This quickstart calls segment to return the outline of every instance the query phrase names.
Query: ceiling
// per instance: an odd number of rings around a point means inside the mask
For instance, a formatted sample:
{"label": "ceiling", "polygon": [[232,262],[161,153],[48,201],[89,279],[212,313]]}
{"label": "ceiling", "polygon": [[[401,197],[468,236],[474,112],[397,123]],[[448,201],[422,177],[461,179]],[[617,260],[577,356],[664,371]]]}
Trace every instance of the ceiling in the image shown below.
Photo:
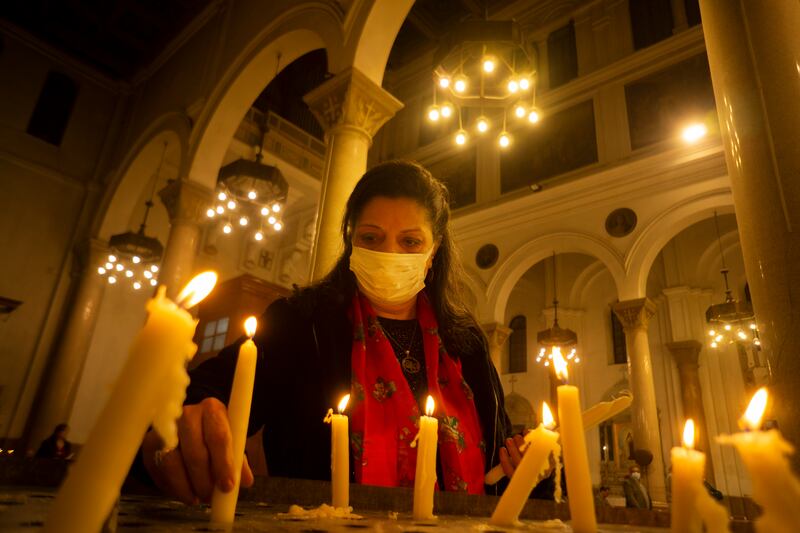
{"label": "ceiling", "polygon": [[21,28],[71,56],[96,68],[113,79],[128,80],[150,64],[187,25],[214,0],[1,0],[0,5],[0,17]]}

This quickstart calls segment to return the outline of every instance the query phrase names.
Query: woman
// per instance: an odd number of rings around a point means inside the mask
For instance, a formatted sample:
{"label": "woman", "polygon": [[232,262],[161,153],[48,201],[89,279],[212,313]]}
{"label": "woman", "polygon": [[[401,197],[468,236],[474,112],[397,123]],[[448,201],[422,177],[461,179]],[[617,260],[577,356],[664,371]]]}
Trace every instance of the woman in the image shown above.
{"label": "woman", "polygon": [[[447,189],[416,163],[396,161],[375,166],[361,178],[348,201],[342,227],[344,252],[325,280],[271,304],[260,320],[256,341],[260,353],[250,419],[250,435],[264,426],[264,446],[270,475],[316,479],[330,478],[330,429],[320,421],[327,410],[350,392],[352,475],[355,482],[387,486],[413,486],[416,449],[409,446],[426,395],[435,397],[440,424],[439,485],[443,489],[482,493],[484,471],[501,461],[509,476],[520,459],[517,449],[521,439],[501,452],[511,427],[503,406],[503,393],[481,329],[458,297],[457,283],[462,274],[450,231]],[[151,475],[161,487],[186,502],[208,501],[215,484],[227,492],[233,484],[231,446],[224,405],[229,395],[240,340],[192,372],[184,414],[179,421],[179,450],[160,453],[158,436],[147,434],[142,456]],[[246,461],[242,474],[243,487],[253,482]]]}

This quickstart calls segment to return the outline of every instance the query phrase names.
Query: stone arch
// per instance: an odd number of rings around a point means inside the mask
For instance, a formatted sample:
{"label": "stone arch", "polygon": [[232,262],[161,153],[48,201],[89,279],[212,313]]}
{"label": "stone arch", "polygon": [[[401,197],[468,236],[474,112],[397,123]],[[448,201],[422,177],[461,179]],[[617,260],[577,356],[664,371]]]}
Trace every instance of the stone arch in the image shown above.
{"label": "stone arch", "polygon": [[533,428],[537,422],[536,414],[530,402],[525,397],[515,392],[511,392],[505,398],[505,409],[511,421],[512,425],[515,429],[521,429],[520,426],[527,428]]}
{"label": "stone arch", "polygon": [[169,143],[164,161],[175,169],[173,178],[184,175],[187,163],[186,157],[191,128],[189,118],[181,113],[169,113],[153,123],[139,138],[124,158],[118,170],[113,176],[93,225],[93,235],[106,241],[113,233],[127,230],[132,215],[137,207],[137,203],[144,189],[148,185],[161,157],[164,143]]}
{"label": "stone arch", "polygon": [[465,295],[466,297],[473,296],[475,303],[475,307],[471,310],[480,323],[490,322],[490,313],[488,313],[486,297],[486,285],[481,278],[470,269],[465,267],[464,271],[466,275],[460,280],[464,291],[470,293]]}
{"label": "stone arch", "polygon": [[[718,276],[721,265],[720,248],[715,236],[712,242],[710,242],[699,256],[697,263],[696,272],[697,279],[711,279]],[[738,230],[733,230],[722,234],[720,238],[724,255],[727,262],[734,254],[741,255],[741,248]]]}
{"label": "stone arch", "polygon": [[586,300],[586,292],[591,285],[600,277],[605,274],[607,270],[602,262],[597,260],[582,270],[573,283],[567,303],[569,308],[578,309],[583,307]]}
{"label": "stone arch", "polygon": [[242,119],[257,97],[275,76],[279,70],[310,51],[322,48],[328,53],[329,60],[341,61],[342,26],[339,13],[328,4],[315,3],[302,5],[286,12],[277,18],[252,40],[217,83],[203,111],[198,118],[192,137],[188,178],[212,189],[216,183],[217,174],[231,140]]}
{"label": "stone arch", "polygon": [[733,201],[730,189],[726,187],[695,196],[675,204],[659,214],[645,227],[631,247],[626,256],[625,261],[626,282],[620,291],[620,300],[645,297],[647,281],[652,266],[658,254],[671,239],[688,227],[713,215],[714,209],[723,214],[733,212]]}
{"label": "stone arch", "polygon": [[618,290],[624,283],[624,271],[620,254],[608,244],[595,236],[586,234],[565,232],[541,236],[523,245],[513,252],[498,268],[487,289],[488,306],[494,321],[504,323],[505,310],[510,294],[518,281],[530,267],[550,256],[554,250],[557,253],[582,253],[599,259],[610,272]]}

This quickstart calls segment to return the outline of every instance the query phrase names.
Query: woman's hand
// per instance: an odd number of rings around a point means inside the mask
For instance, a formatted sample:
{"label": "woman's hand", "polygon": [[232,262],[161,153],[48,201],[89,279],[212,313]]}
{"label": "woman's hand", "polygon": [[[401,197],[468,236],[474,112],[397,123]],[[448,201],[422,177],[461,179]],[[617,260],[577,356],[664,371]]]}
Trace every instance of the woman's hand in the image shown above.
{"label": "woman's hand", "polygon": [[[187,504],[210,501],[215,485],[224,492],[229,492],[234,486],[232,440],[225,405],[217,399],[207,398],[198,404],[184,406],[182,416],[177,422],[179,446],[171,450],[163,450],[163,442],[155,431],[151,430],[145,436],[142,447],[143,458],[146,469],[161,490]],[[245,455],[241,475],[241,487],[251,487],[254,479]]]}
{"label": "woman's hand", "polygon": [[518,434],[511,438],[506,439],[506,446],[501,448],[499,452],[499,457],[501,466],[505,475],[510,479],[521,461],[523,453],[518,450],[524,445],[524,439],[522,435]]}

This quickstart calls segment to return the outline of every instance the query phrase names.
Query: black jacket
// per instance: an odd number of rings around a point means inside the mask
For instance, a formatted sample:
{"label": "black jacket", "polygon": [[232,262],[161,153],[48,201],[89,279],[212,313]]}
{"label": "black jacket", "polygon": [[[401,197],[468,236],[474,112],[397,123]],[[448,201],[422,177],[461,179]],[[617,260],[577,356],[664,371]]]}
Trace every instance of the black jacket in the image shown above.
{"label": "black jacket", "polygon": [[[263,441],[270,475],[311,479],[330,479],[330,428],[321,421],[329,408],[335,406],[341,397],[350,391],[351,370],[352,328],[347,317],[347,307],[321,290],[311,288],[272,303],[260,319],[255,340],[259,352],[248,434],[253,434],[264,426]],[[461,361],[464,378],[472,389],[487,448],[487,469],[499,462],[499,448],[511,431],[511,425],[505,411],[502,387],[489,355],[485,338],[481,332],[473,331],[475,342],[471,342],[471,349],[456,354]],[[187,404],[197,403],[207,397],[215,397],[227,404],[239,346],[243,338],[191,371],[191,383],[187,390]]]}

